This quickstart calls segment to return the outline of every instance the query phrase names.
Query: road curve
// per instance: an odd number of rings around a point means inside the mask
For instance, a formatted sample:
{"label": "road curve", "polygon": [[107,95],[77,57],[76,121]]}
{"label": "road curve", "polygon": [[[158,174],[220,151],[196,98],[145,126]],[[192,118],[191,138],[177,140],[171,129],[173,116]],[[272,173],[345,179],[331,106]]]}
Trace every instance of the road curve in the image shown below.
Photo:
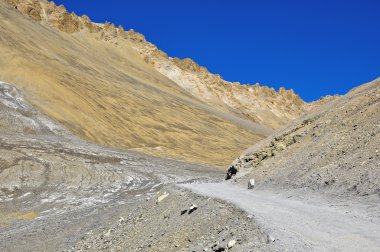
{"label": "road curve", "polygon": [[365,212],[365,207],[339,206],[316,200],[301,201],[288,198],[282,195],[273,193],[268,191],[248,190],[240,186],[224,183],[207,183],[203,184],[187,184],[182,186],[195,192],[202,195],[221,199],[234,204],[253,215],[259,225],[276,239],[275,243],[281,251],[287,250],[292,251],[380,251],[380,220],[379,216],[371,216]]}

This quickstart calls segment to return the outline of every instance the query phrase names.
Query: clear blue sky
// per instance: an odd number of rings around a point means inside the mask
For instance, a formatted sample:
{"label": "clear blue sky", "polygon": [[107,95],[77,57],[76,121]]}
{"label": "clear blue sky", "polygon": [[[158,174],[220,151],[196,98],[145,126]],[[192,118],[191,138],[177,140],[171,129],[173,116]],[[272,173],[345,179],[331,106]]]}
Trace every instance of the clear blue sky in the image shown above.
{"label": "clear blue sky", "polygon": [[273,87],[277,90],[281,86],[292,88],[307,102],[328,94],[343,94],[355,86],[372,80],[380,76],[380,1],[376,0],[305,0],[301,1],[271,0],[260,1],[252,0],[194,0],[190,1],[170,0],[97,1],[89,0],[56,0],[56,4],[64,4],[69,11],[75,11],[78,15],[86,14],[95,22],[109,21],[117,25],[121,24],[127,29],[132,28],[144,34],[148,40],[173,57],[192,58],[201,65],[206,66],[211,72],[220,74],[224,79],[244,83],[258,83]]}

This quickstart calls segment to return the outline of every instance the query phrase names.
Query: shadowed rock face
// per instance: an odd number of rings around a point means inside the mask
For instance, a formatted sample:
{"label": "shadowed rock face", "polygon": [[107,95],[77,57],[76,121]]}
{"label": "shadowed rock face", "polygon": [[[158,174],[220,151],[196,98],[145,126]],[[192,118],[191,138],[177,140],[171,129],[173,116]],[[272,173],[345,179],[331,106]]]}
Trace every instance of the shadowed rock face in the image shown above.
{"label": "shadowed rock face", "polygon": [[380,116],[380,80],[378,79],[367,84],[357,87],[344,96],[333,99],[297,120],[288,127],[247,150],[234,162],[234,166],[238,168],[241,176],[247,173],[249,177],[254,177],[260,187],[299,188],[306,188],[338,195],[344,194],[365,195],[380,195]]}
{"label": "shadowed rock face", "polygon": [[[63,5],[57,6],[52,2],[45,1],[9,0],[7,5],[1,1],[1,19],[2,35],[0,43],[0,73],[5,80],[26,91],[31,102],[79,136],[113,147],[124,147],[155,155],[199,163],[207,163],[215,165],[226,165],[243,149],[247,148],[252,142],[256,142],[304,112],[307,106],[294,92],[281,89],[278,93],[267,87],[242,85],[226,82],[220,76],[212,74],[189,59],[183,60],[169,58],[153,45],[145,40],[144,36],[132,30],[126,32],[120,25],[117,29],[112,23],[95,24],[86,16],[79,17],[73,13],[68,13]],[[22,18],[17,10],[34,20]]]}

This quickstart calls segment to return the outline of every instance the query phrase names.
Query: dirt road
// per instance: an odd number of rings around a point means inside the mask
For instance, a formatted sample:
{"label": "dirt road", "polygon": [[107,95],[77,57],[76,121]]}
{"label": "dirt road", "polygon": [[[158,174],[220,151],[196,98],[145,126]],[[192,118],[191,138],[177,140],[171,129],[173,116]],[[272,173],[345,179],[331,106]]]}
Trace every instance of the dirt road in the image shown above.
{"label": "dirt road", "polygon": [[276,244],[280,250],[299,251],[380,251],[380,218],[378,214],[372,215],[367,212],[368,206],[332,204],[319,199],[299,200],[292,199],[284,195],[272,193],[268,191],[248,190],[240,186],[224,183],[210,183],[206,184],[189,184],[182,186],[202,195],[221,199],[232,203],[252,214],[265,231],[276,239]]}

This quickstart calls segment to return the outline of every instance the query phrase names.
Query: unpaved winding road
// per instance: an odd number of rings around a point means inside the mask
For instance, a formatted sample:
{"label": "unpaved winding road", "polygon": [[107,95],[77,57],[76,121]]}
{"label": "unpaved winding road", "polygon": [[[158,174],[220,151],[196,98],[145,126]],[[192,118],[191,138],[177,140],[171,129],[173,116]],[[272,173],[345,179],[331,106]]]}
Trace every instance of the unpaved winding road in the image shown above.
{"label": "unpaved winding road", "polygon": [[281,251],[380,251],[380,220],[379,215],[371,216],[366,212],[364,207],[350,206],[339,206],[316,200],[309,200],[305,201],[290,199],[283,195],[273,193],[268,191],[252,190],[248,190],[240,186],[226,183],[209,183],[205,184],[187,184],[182,186],[202,195],[221,199],[234,204],[253,215],[257,222],[261,225],[264,230],[276,238],[276,244]]}

